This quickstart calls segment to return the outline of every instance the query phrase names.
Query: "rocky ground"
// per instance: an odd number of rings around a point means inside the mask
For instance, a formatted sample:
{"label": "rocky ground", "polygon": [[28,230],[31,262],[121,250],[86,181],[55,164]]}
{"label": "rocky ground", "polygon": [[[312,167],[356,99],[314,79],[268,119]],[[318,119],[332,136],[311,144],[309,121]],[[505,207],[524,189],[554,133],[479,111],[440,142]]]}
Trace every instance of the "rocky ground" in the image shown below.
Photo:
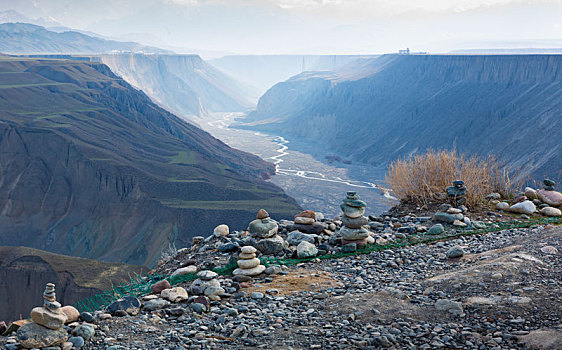
{"label": "rocky ground", "polygon": [[[198,313],[192,310],[189,303],[172,304],[167,309],[150,312],[141,311],[140,315],[96,320],[98,329],[94,338],[83,349],[104,349],[108,347],[132,349],[179,349],[183,348],[240,349],[251,347],[271,349],[315,349],[384,348],[407,349],[516,349],[525,348],[562,349],[562,258],[561,253],[562,227],[541,227],[526,229],[514,229],[490,234],[465,237],[455,240],[324,261],[307,263],[283,269],[280,274],[255,279],[228,299],[210,303],[210,312]],[[462,257],[451,259],[445,255],[453,246],[461,246],[465,252]]]}
{"label": "rocky ground", "polygon": [[[64,327],[76,337],[69,339],[83,349],[245,349],[251,347],[269,349],[349,349],[353,348],[430,349],[562,349],[562,226],[540,225],[472,235],[351,256],[328,259],[299,260],[301,241],[311,240],[313,249],[330,253],[349,251],[349,245],[342,246],[339,230],[343,222],[338,218],[324,219],[319,215],[307,227],[290,221],[279,224],[279,236],[290,243],[278,256],[297,263],[285,266],[271,265],[258,277],[232,276],[215,276],[210,271],[200,273],[198,281],[179,284],[172,290],[167,282],[153,285],[153,292],[129,304],[81,315],[82,322],[92,324],[93,329],[77,334],[78,322]],[[427,208],[400,206],[380,217],[370,216],[367,225],[371,239],[382,245],[399,239],[431,236],[444,228],[450,234],[467,228],[490,227],[504,221],[524,222],[544,217],[535,212],[525,216],[497,210],[491,201],[490,208],[472,212],[444,205]],[[208,270],[238,261],[241,248],[253,240],[247,231],[230,231],[222,224],[208,237],[196,237],[192,247],[170,252],[153,272],[164,275]],[[18,349],[17,338],[13,334],[0,339],[7,349]],[[272,225],[265,211],[257,214],[266,218],[266,229]],[[63,349],[73,348],[67,342]]]}

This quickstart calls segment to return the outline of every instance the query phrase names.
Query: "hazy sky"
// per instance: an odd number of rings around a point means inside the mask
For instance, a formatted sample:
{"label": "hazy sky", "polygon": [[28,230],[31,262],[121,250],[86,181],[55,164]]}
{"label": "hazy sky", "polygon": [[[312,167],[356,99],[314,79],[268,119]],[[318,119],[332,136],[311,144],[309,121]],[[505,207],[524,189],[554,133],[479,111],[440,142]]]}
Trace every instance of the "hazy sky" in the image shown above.
{"label": "hazy sky", "polygon": [[423,51],[440,52],[462,48],[505,47],[562,47],[562,0],[15,0],[0,0],[0,10],[13,9],[31,18],[49,18],[65,26],[94,32],[114,38],[127,39],[186,52],[192,49],[222,51],[237,53],[373,53],[392,52],[405,47]]}

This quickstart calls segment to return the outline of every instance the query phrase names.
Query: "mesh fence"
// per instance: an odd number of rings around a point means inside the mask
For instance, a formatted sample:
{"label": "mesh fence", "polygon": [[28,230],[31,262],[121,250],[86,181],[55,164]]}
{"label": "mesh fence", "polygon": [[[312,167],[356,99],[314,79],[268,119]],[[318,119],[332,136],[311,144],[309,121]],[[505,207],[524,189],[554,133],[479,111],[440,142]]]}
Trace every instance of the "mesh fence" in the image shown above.
{"label": "mesh fence", "polygon": [[[346,257],[371,253],[388,249],[392,249],[424,243],[429,243],[442,240],[448,240],[464,236],[490,233],[509,229],[526,228],[544,224],[562,224],[562,218],[543,218],[522,222],[513,221],[492,223],[481,229],[459,229],[437,235],[416,234],[410,235],[405,238],[383,244],[367,244],[352,252],[340,252],[327,254],[309,258],[300,259],[269,257],[261,257],[260,261],[267,267],[273,265],[295,265],[301,263]],[[130,295],[138,297],[150,293],[151,285],[166,278],[171,285],[175,285],[197,279],[196,274],[189,274],[172,276],[168,275],[150,274],[132,278],[128,283],[122,284],[78,302],[74,306],[81,312],[86,311],[91,312],[103,309],[118,299]],[[231,275],[236,267],[236,263],[213,269],[218,275]]]}

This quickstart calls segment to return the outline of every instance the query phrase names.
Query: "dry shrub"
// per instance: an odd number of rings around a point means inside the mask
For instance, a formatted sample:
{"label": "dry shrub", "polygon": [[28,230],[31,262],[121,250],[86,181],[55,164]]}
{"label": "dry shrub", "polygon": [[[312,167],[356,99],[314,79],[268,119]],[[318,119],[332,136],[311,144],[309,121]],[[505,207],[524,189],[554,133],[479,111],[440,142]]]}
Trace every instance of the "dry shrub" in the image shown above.
{"label": "dry shrub", "polygon": [[474,208],[483,204],[486,196],[493,192],[499,193],[505,198],[510,197],[521,185],[520,181],[515,182],[511,179],[518,179],[517,173],[501,166],[495,157],[481,158],[474,156],[470,157],[453,151],[440,151],[428,150],[426,154],[416,155],[407,159],[401,159],[390,163],[386,177],[386,182],[392,188],[394,195],[402,201],[425,205],[438,198],[437,193],[444,193],[447,187],[452,185],[453,180],[463,180],[467,188],[466,205],[470,208]]}

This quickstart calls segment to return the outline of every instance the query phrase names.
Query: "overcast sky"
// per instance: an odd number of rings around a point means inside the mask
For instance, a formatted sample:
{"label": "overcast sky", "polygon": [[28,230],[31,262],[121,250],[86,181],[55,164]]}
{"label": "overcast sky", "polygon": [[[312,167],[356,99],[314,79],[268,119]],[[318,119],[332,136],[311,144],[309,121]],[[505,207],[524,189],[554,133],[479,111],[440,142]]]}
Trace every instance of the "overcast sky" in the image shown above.
{"label": "overcast sky", "polygon": [[109,37],[139,41],[144,43],[168,48],[172,47],[181,52],[208,50],[237,53],[342,53],[365,54],[391,52],[407,47],[417,50],[439,52],[465,48],[562,47],[562,0],[257,0],[0,0],[0,10],[13,9],[31,18],[48,18],[68,27],[95,32]]}

